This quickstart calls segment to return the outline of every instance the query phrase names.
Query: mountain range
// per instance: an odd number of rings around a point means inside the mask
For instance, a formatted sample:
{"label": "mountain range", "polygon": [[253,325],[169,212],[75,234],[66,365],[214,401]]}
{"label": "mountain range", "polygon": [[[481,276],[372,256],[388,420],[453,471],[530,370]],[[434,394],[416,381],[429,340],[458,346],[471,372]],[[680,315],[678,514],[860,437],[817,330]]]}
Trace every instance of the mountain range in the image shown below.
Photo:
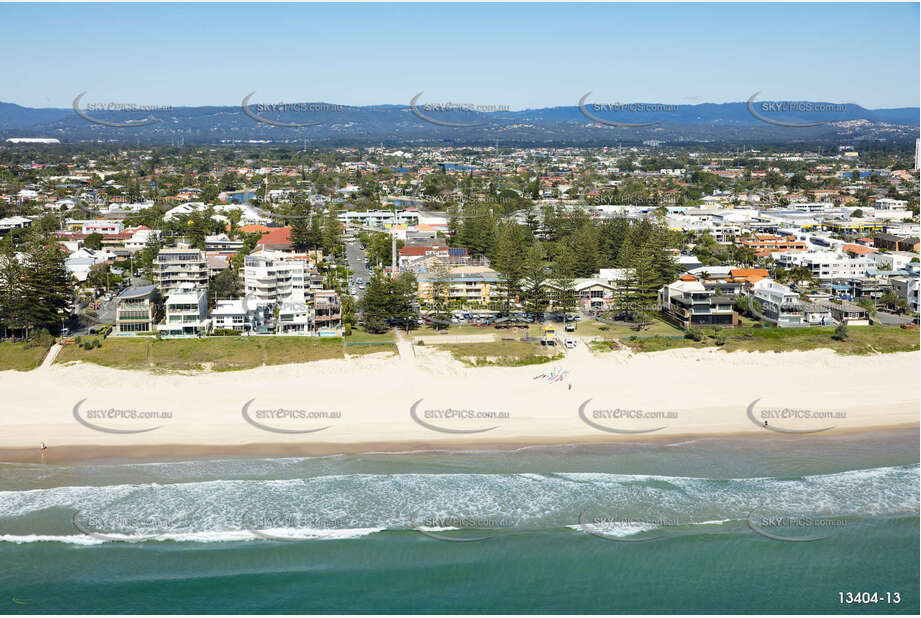
{"label": "mountain range", "polygon": [[[321,103],[288,104],[294,108],[283,112],[254,101],[247,105],[186,107],[151,112],[91,111],[81,107],[82,115],[71,108],[30,108],[0,101],[0,138],[27,137],[57,138],[64,142],[97,141],[154,144],[206,144],[258,141],[336,145],[386,144],[411,145],[479,144],[484,145],[548,146],[638,144],[652,140],[666,145],[714,142],[745,143],[786,143],[799,141],[837,143],[869,140],[900,143],[915,140],[919,134],[919,107],[871,109],[848,103],[838,112],[774,111],[755,101],[751,106],[762,116],[781,123],[810,124],[814,126],[783,126],[758,119],[746,102],[659,106],[637,103],[645,109],[625,111],[588,102],[580,105],[513,111],[484,112],[461,110],[444,110],[423,101],[415,104],[355,107]],[[84,116],[106,123],[128,123],[147,119],[151,123],[137,126],[109,126],[91,121]],[[798,109],[834,105],[820,102],[803,103]],[[277,126],[286,123],[320,123],[309,126]],[[611,126],[615,123],[638,123],[646,126]],[[320,106],[327,111],[310,111]]]}

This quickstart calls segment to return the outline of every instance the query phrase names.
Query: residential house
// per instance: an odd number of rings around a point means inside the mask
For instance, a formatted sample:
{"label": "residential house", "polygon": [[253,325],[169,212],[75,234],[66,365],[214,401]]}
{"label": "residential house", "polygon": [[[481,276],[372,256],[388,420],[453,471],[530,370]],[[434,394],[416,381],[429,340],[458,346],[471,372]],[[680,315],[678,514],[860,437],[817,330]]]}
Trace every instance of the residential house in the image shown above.
{"label": "residential house", "polygon": [[854,326],[869,325],[868,313],[867,310],[860,306],[851,302],[843,300],[830,300],[819,303],[823,306],[830,310],[832,317],[836,322]]}
{"label": "residential house", "polygon": [[292,295],[277,305],[278,311],[278,317],[276,321],[276,333],[280,335],[311,335],[313,320],[313,309],[304,301],[302,296]]}
{"label": "residential house", "polygon": [[152,333],[156,324],[162,316],[162,301],[155,284],[147,286],[126,288],[116,299],[116,312],[114,326],[112,332],[112,336],[136,336],[142,333]]}
{"label": "residential house", "polygon": [[243,334],[248,334],[258,330],[264,322],[264,312],[252,298],[217,300],[211,312],[211,325],[213,330],[233,330]]}
{"label": "residential house", "polygon": [[216,251],[220,250],[227,251],[237,251],[243,248],[244,242],[243,240],[233,240],[229,238],[227,234],[221,233],[221,234],[206,236],[205,239],[205,251]]}
{"label": "residential house", "polygon": [[87,280],[90,271],[93,266],[107,262],[116,258],[115,254],[104,249],[96,250],[83,247],[71,253],[65,260],[65,267],[78,281],[83,282]]}
{"label": "residential house", "polygon": [[800,296],[790,288],[769,279],[762,279],[753,285],[750,294],[751,301],[759,304],[761,309],[757,312],[761,318],[779,327],[800,327],[814,325],[823,325],[829,323],[831,316],[830,311],[819,304],[801,300]]}
{"label": "residential house", "polygon": [[312,292],[313,299],[314,325],[315,330],[327,330],[338,329],[341,325],[341,303],[335,291],[331,290],[316,290]]}
{"label": "residential house", "polygon": [[659,303],[664,317],[683,328],[716,326],[733,327],[738,326],[738,315],[733,308],[734,299],[728,296],[718,295],[698,281],[680,280],[659,289]]}

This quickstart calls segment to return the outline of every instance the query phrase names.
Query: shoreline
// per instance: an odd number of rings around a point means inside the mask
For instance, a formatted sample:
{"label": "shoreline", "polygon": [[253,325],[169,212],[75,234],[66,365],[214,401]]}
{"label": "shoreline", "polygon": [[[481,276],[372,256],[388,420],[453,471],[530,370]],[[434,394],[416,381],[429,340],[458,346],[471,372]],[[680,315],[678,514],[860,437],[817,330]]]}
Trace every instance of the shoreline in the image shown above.
{"label": "shoreline", "polygon": [[[289,444],[266,442],[235,445],[219,444],[160,444],[114,445],[82,444],[63,445],[48,449],[43,458],[38,448],[0,448],[0,463],[68,464],[94,461],[101,464],[156,462],[175,460],[203,460],[220,457],[247,458],[321,457],[344,455],[409,455],[440,452],[453,454],[487,452],[514,452],[531,448],[580,447],[625,444],[638,444],[668,446],[682,442],[706,440],[742,440],[764,435],[768,432],[753,429],[752,431],[729,433],[695,433],[659,435],[623,435],[616,438],[589,434],[577,440],[514,440],[472,443],[463,441],[414,442],[299,443]],[[791,443],[828,436],[875,436],[884,432],[921,432],[921,423],[852,428],[838,428],[819,434],[797,435],[770,433],[764,439]]]}
{"label": "shoreline", "polygon": [[921,352],[894,353],[875,357],[840,356],[831,351],[768,353],[681,349],[636,355],[626,351],[594,354],[583,344],[558,361],[538,366],[468,368],[440,350],[418,348],[412,359],[355,358],[193,375],[156,375],[79,363],[24,372],[0,372],[4,403],[0,413],[0,461],[42,462],[40,443],[47,444],[44,463],[97,459],[232,456],[275,457],[425,451],[513,450],[527,447],[743,437],[770,434],[770,440],[891,429],[919,429]]}

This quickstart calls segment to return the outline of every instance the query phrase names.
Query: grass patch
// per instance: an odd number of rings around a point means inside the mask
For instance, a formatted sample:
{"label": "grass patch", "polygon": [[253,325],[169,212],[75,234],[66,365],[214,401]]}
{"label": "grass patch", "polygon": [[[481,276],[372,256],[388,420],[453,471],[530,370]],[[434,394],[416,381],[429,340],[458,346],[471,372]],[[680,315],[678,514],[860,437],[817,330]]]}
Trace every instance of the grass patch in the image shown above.
{"label": "grass patch", "polygon": [[83,337],[84,340],[98,340],[102,342],[101,347],[88,350],[81,348],[75,344],[65,345],[55,361],[56,364],[77,361],[89,362],[108,367],[127,369],[140,369],[149,368],[148,353],[148,347],[153,340],[148,338],[115,338],[103,339],[99,337]]}
{"label": "grass patch", "polygon": [[336,337],[259,337],[265,349],[265,364],[270,365],[297,363],[304,363],[321,360],[344,358],[342,338]]}
{"label": "grass patch", "polygon": [[398,352],[396,344],[386,344],[350,345],[345,349],[345,353],[349,356],[360,356],[386,352],[396,356]]}
{"label": "grass patch", "polygon": [[[228,371],[248,369],[260,366],[310,362],[320,360],[344,358],[342,339],[337,337],[322,338],[312,337],[264,337],[251,336],[247,337],[220,337],[195,339],[109,338],[98,348],[87,350],[74,346],[67,346],[58,357],[58,362],[79,361],[90,362],[104,366],[123,369],[147,369],[169,371],[194,371],[208,369],[215,371]],[[388,346],[366,346],[381,351]]]}
{"label": "grass patch", "polygon": [[[778,328],[751,328],[723,329],[719,331],[725,339],[725,344],[719,347],[728,352],[738,351],[779,352],[830,349],[842,355],[862,355],[914,351],[920,348],[918,331],[877,325],[848,327],[848,339],[842,341],[834,340],[834,327]],[[703,329],[704,337],[699,343],[687,338],[676,339],[659,336],[645,337],[641,336],[627,337],[621,340],[636,352],[653,352],[678,348],[700,348],[717,346],[711,329]],[[604,343],[595,343],[593,349],[608,351],[610,346]]]}
{"label": "grass patch", "polygon": [[396,342],[396,334],[394,330],[379,334],[371,333],[363,330],[355,329],[350,336],[345,338],[346,343],[351,344],[373,342]]}
{"label": "grass patch", "polygon": [[642,331],[636,329],[632,326],[618,325],[592,321],[584,322],[578,322],[576,334],[586,336],[599,336],[603,340],[624,339],[634,336],[640,337],[663,336],[683,336],[683,331],[659,319],[655,319]]}
{"label": "grass patch", "polygon": [[518,366],[540,364],[560,359],[564,356],[562,352],[558,352],[556,348],[543,346],[535,342],[508,341],[460,344],[432,344],[434,348],[447,351],[457,360],[467,365],[476,367],[485,366]]}
{"label": "grass patch", "polygon": [[0,371],[8,370],[29,371],[39,366],[47,353],[51,346],[50,342],[41,343],[37,342],[1,342],[0,347]]}

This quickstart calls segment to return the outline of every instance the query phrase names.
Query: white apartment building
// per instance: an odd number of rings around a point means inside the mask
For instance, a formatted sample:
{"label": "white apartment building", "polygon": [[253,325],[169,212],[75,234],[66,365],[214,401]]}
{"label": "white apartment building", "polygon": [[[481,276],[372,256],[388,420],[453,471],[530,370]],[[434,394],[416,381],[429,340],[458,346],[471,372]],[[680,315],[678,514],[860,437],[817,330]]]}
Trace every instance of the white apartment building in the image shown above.
{"label": "white apartment building", "polygon": [[245,295],[253,298],[260,307],[279,303],[293,296],[303,299],[306,288],[305,283],[307,276],[307,263],[302,259],[295,259],[281,252],[271,251],[262,251],[245,256],[244,262],[244,285]]}
{"label": "white apartment building", "polygon": [[879,209],[890,210],[901,210],[906,209],[908,204],[906,200],[900,200],[889,198],[880,198],[875,201],[875,207]]}
{"label": "white apartment building", "polygon": [[153,276],[156,284],[164,294],[181,289],[184,284],[192,284],[198,287],[207,287],[209,279],[209,272],[204,253],[198,249],[182,247],[164,248],[160,250],[153,264]]}
{"label": "white apartment building", "polygon": [[894,271],[907,269],[912,259],[919,257],[914,253],[903,251],[901,252],[891,252],[885,253],[879,252],[868,254],[868,258],[874,261],[874,266],[881,269],[886,269]]}
{"label": "white apartment building", "polygon": [[163,323],[157,325],[157,330],[163,338],[190,337],[207,335],[209,324],[207,306],[207,290],[191,284],[185,284],[179,289],[170,293],[164,304],[165,314]]}
{"label": "white apartment building", "polygon": [[919,278],[915,276],[913,277],[893,277],[889,279],[891,285],[894,293],[907,301],[912,312],[919,312]]}
{"label": "white apartment building", "polygon": [[341,223],[365,226],[381,227],[384,223],[407,224],[418,224],[420,215],[418,211],[410,210],[405,210],[397,212],[389,210],[375,210],[362,212],[350,211],[340,211],[337,216]]}
{"label": "white apartment building", "polygon": [[81,230],[82,234],[90,234],[97,233],[105,235],[106,234],[119,234],[124,230],[124,226],[122,222],[117,220],[94,220],[83,222]]}
{"label": "white apartment building", "polygon": [[847,279],[857,277],[865,277],[868,269],[876,267],[875,261],[865,257],[851,258],[842,253],[830,252],[807,251],[800,252],[773,253],[772,258],[781,266],[788,269],[800,266],[805,266],[809,268],[815,278],[822,280]]}

